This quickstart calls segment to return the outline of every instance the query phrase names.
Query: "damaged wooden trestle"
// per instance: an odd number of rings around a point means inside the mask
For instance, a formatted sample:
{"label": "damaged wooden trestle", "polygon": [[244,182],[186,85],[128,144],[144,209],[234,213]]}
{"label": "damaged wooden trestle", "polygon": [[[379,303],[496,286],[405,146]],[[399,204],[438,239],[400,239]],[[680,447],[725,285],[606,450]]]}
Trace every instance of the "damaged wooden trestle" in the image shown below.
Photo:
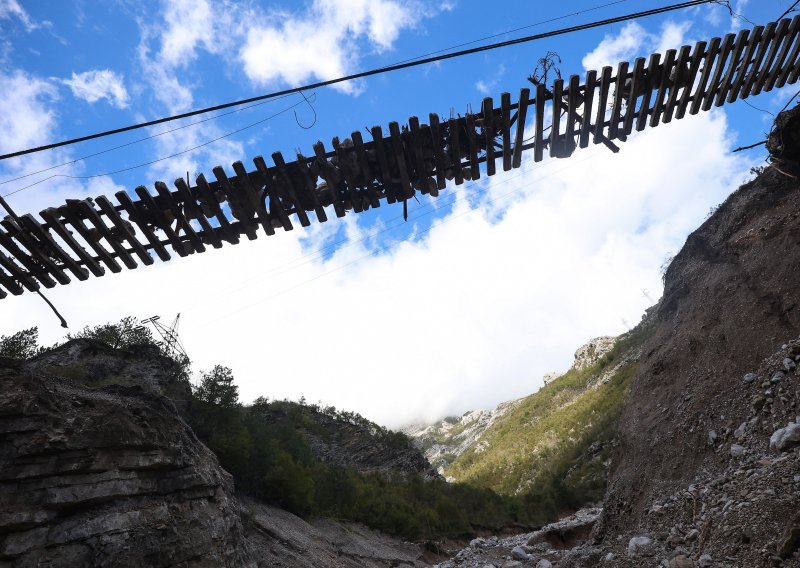
{"label": "damaged wooden trestle", "polygon": [[[277,151],[269,161],[257,156],[250,168],[237,161],[230,172],[215,166],[210,177],[200,174],[192,184],[180,177],[171,186],[156,181],[153,192],[140,185],[133,196],[119,191],[115,201],[105,197],[72,201],[41,211],[39,219],[29,214],[0,220],[0,298],[53,286],[121,270],[154,263],[152,253],[167,262],[173,253],[183,256],[237,243],[244,236],[253,241],[260,231],[271,236],[279,229],[292,230],[295,222],[308,227],[311,213],[322,223],[331,211],[338,217],[411,198],[418,192],[436,197],[451,179],[457,184],[482,176],[496,174],[498,160],[504,172],[521,166],[521,152],[532,149],[535,162],[547,155],[562,158],[590,144],[603,144],[617,152],[616,142],[637,131],[796,82],[800,73],[800,16],[658,54],[587,73],[583,81],[575,74],[567,80],[557,79],[551,87],[540,84],[521,90],[515,102],[504,92],[498,102],[484,98],[480,112],[445,119],[431,113],[426,124],[412,116],[404,127],[392,121],[386,130],[374,126],[366,137],[357,131],[342,141],[335,137],[328,148],[318,141],[309,156],[299,155],[288,161]],[[532,133],[524,130],[532,122]]]}

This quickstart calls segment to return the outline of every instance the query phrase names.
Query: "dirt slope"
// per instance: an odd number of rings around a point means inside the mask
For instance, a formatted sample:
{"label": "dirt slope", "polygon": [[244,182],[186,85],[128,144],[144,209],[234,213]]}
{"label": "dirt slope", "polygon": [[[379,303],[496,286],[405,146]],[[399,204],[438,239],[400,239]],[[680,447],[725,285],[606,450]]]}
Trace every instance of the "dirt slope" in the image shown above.
{"label": "dirt slope", "polygon": [[[769,436],[798,414],[799,380],[791,372],[780,385],[770,383],[768,374],[778,371],[764,362],[770,358],[779,357],[783,345],[798,337],[800,326],[800,188],[797,180],[772,167],[729,197],[701,227],[691,234],[667,272],[664,295],[655,312],[654,331],[647,341],[620,422],[619,444],[614,455],[603,519],[597,535],[607,541],[613,537],[649,528],[655,530],[668,528],[668,524],[654,523],[651,507],[667,495],[686,491],[693,480],[729,473],[734,432],[742,423],[751,421],[760,439],[759,451],[767,452]],[[740,565],[758,565],[763,556],[757,548],[773,544],[769,539],[781,534],[800,507],[796,489],[763,500],[752,511],[753,536],[736,554]],[[704,539],[713,541],[715,528],[710,522]],[[761,373],[751,384],[742,379],[749,372]]]}

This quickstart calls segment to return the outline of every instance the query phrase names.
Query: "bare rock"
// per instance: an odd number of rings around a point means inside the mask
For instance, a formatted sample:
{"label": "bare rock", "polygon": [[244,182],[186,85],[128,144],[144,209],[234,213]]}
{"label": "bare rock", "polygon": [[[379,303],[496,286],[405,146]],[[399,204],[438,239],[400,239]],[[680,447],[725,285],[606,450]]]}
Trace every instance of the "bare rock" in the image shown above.
{"label": "bare rock", "polygon": [[637,536],[631,538],[628,544],[628,555],[633,556],[648,555],[652,554],[653,544],[653,540],[646,536]]}
{"label": "bare rock", "polygon": [[770,448],[776,451],[781,452],[786,451],[800,444],[800,424],[794,423],[790,423],[787,427],[778,430],[773,433],[770,439]]}

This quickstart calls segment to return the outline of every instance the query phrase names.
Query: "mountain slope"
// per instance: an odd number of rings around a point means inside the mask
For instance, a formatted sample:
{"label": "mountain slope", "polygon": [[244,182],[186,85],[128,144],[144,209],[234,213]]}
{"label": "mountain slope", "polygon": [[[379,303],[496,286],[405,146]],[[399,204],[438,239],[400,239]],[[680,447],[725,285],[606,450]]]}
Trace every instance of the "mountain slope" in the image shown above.
{"label": "mountain slope", "polygon": [[512,408],[483,432],[480,442],[466,450],[444,472],[456,480],[510,495],[522,494],[556,502],[564,499],[576,504],[601,498],[605,485],[605,470],[615,433],[615,427],[631,374],[635,370],[638,358],[638,346],[644,332],[639,331],[622,337],[611,350],[590,362],[581,359],[569,371],[548,383],[537,392],[516,402]]}

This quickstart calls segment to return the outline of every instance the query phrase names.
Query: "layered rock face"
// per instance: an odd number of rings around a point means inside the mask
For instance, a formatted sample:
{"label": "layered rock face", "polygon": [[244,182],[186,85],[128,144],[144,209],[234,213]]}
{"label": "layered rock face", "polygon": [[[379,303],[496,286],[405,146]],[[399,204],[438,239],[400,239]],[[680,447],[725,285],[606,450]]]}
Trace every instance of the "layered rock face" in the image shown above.
{"label": "layered rock face", "polygon": [[198,441],[189,427],[181,420],[174,404],[159,393],[169,390],[178,393],[183,387],[168,382],[172,371],[170,363],[149,352],[120,352],[93,341],[75,340],[29,362],[0,361],[0,566],[252,566],[247,556],[230,476],[220,468],[214,455]]}

